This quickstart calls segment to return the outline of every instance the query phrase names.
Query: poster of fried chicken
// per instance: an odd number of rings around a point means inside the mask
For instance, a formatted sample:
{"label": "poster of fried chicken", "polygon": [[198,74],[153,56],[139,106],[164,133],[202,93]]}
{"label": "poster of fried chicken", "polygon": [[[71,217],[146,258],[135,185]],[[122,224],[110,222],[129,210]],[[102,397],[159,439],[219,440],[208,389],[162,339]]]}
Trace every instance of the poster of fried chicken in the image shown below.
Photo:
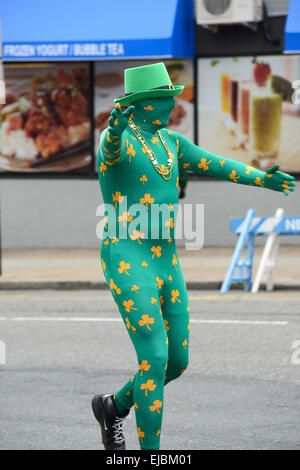
{"label": "poster of fried chicken", "polygon": [[[120,97],[124,96],[124,82],[123,84],[124,69],[131,67],[135,67],[158,62],[157,59],[152,61],[131,61],[101,62],[95,63],[94,90],[95,130],[95,153],[97,156],[100,133],[109,125],[107,121],[114,106],[114,99]],[[176,131],[182,134],[192,141],[194,140],[194,93],[193,62],[190,60],[164,60],[173,85],[184,85],[185,89],[181,95],[175,97],[176,105],[171,114],[168,128]]]}
{"label": "poster of fried chicken", "polygon": [[6,103],[0,105],[0,172],[29,172],[33,173],[50,172],[85,172],[91,170],[92,160],[92,145],[90,112],[91,108],[90,97],[90,79],[89,64],[84,63],[68,64],[63,63],[45,64],[9,64],[5,65]]}

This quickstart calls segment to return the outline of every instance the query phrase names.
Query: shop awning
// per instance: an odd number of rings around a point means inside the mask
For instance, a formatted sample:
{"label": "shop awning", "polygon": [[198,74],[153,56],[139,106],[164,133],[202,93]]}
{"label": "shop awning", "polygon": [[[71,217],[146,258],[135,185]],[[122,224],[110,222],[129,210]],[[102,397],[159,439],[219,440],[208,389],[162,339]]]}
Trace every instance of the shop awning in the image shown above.
{"label": "shop awning", "polygon": [[285,31],[285,38],[284,53],[296,53],[300,52],[300,0],[290,0],[288,14],[286,22]]}
{"label": "shop awning", "polygon": [[171,57],[184,58],[193,57],[194,53],[193,6],[193,0],[80,0],[53,0],[45,2],[40,0],[15,0],[0,2],[0,19],[2,24],[3,58],[6,61],[59,60],[96,60],[107,59]]}

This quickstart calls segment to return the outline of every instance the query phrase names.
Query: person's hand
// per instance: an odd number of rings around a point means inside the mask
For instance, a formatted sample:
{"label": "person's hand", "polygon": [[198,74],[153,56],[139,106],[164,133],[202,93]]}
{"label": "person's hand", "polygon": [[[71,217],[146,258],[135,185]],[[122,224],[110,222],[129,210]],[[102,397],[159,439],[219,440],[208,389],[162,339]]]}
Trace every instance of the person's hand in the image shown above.
{"label": "person's hand", "polygon": [[108,121],[109,125],[107,129],[109,133],[116,136],[120,136],[127,126],[129,117],[135,108],[133,105],[128,107],[124,112],[122,112],[121,107],[119,103],[117,103],[115,107],[112,111],[110,117]]}
{"label": "person's hand", "polygon": [[278,164],[270,168],[266,172],[264,178],[264,187],[277,191],[283,192],[285,195],[289,195],[289,191],[294,191],[295,184],[294,177],[286,173],[278,171],[279,167]]}

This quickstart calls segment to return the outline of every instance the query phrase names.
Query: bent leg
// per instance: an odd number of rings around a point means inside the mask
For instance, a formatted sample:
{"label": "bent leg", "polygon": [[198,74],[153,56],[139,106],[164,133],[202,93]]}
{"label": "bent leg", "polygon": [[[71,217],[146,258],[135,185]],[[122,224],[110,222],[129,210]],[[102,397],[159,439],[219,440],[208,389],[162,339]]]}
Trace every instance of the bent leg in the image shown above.
{"label": "bent leg", "polygon": [[117,409],[121,413],[134,404],[136,417],[138,435],[142,449],[159,449],[160,436],[163,408],[163,394],[165,375],[168,357],[168,343],[166,331],[161,311],[157,289],[143,287],[137,293],[129,289],[121,289],[121,293],[115,296],[117,304],[136,351],[138,362],[138,371],[131,380],[115,394],[115,402]]}

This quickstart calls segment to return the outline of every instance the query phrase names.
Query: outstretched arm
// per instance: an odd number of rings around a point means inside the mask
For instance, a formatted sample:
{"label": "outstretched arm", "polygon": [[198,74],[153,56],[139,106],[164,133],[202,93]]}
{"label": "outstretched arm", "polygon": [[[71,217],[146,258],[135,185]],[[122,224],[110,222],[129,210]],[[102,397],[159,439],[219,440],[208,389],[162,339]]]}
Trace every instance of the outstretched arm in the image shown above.
{"label": "outstretched arm", "polygon": [[179,170],[182,168],[194,172],[200,173],[241,184],[262,187],[283,192],[286,196],[289,191],[294,191],[295,182],[294,177],[286,173],[278,171],[280,165],[276,165],[265,172],[254,168],[241,162],[219,156],[205,150],[192,143],[180,134],[173,132],[173,135],[176,140]]}
{"label": "outstretched arm", "polygon": [[123,132],[128,124],[128,120],[135,106],[131,106],[122,113],[120,105],[118,102],[115,107],[111,113],[109,120],[109,124],[108,128],[103,131],[101,135],[100,140],[98,158],[101,157],[102,161],[109,165],[113,165],[121,162],[122,158],[122,138]]}

